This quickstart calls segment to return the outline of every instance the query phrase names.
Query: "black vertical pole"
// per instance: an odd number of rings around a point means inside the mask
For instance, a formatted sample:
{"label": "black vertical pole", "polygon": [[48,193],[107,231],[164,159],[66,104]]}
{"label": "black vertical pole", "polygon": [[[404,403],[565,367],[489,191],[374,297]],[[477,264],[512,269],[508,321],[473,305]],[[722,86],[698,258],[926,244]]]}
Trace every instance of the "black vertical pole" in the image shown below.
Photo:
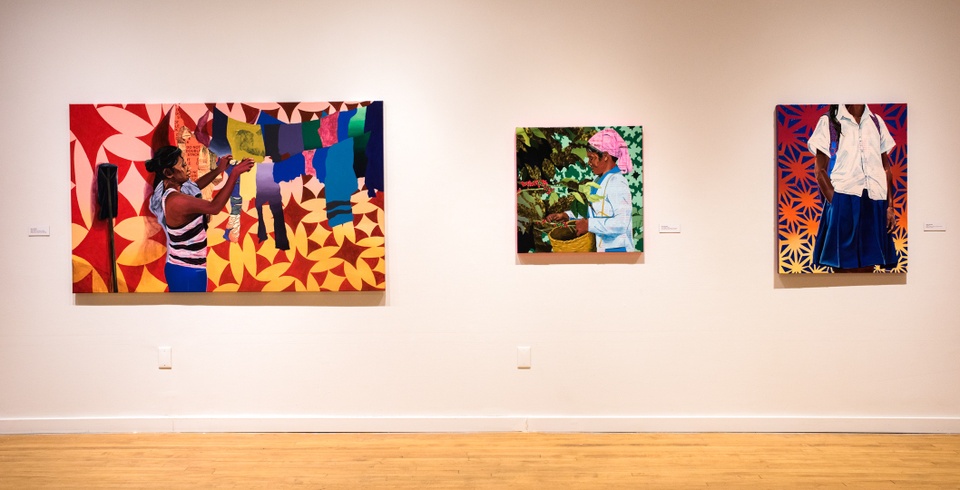
{"label": "black vertical pole", "polygon": [[115,248],[114,218],[110,217],[107,221],[108,229],[108,240],[109,252],[111,267],[111,292],[117,293],[118,291],[117,266]]}
{"label": "black vertical pole", "polygon": [[117,215],[118,197],[117,166],[108,163],[98,164],[97,183],[97,200],[100,207],[99,218],[107,220],[108,234],[108,247],[110,262],[111,292],[118,293],[117,266],[115,248],[114,225],[114,219]]}

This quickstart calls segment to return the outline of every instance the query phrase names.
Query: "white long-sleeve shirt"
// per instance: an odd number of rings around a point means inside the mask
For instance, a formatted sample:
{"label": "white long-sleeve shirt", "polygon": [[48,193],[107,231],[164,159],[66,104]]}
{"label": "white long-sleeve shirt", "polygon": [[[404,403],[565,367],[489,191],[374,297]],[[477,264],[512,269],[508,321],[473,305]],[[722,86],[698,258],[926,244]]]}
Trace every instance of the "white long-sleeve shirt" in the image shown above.
{"label": "white long-sleeve shirt", "polygon": [[[597,182],[601,186],[596,193],[603,198],[598,201],[590,203],[588,214],[588,231],[594,233],[597,238],[597,251],[603,252],[609,249],[624,247],[628,253],[635,251],[632,221],[632,195],[626,177],[620,173],[618,168],[614,168],[600,177]],[[573,217],[572,213],[568,212],[568,216]]]}

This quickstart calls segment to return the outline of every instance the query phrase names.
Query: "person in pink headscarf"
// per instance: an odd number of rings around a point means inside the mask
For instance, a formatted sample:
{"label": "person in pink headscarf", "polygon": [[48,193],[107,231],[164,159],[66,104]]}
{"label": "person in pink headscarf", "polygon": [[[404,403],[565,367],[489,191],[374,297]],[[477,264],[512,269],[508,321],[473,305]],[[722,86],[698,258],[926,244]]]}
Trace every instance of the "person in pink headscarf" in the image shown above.
{"label": "person in pink headscarf", "polygon": [[[594,180],[599,187],[591,191],[603,198],[589,204],[588,218],[576,220],[575,225],[578,236],[592,231],[597,237],[597,250],[601,252],[636,252],[632,221],[632,194],[624,174],[633,171],[633,164],[625,141],[616,130],[609,128],[598,132],[588,140],[587,155],[589,168],[598,178]],[[575,217],[572,212],[549,214],[546,219],[550,221],[566,221]]]}

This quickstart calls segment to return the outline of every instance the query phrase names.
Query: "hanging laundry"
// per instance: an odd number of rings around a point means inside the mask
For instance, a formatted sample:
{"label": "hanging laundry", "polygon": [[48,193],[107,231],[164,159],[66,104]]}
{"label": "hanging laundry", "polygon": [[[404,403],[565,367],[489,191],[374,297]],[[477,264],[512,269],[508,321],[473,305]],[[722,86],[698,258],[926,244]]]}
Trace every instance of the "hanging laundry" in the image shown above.
{"label": "hanging laundry", "polygon": [[275,161],[282,160],[282,155],[279,141],[280,133],[280,124],[264,124],[259,121],[263,136],[265,154]]}
{"label": "hanging laundry", "polygon": [[[352,222],[353,220],[351,197],[357,190],[357,178],[353,169],[353,159],[354,155],[352,139],[349,138],[330,147],[327,152],[324,164],[324,182],[326,189],[325,195],[327,200],[326,209],[330,227]],[[316,167],[316,155],[313,163]]]}
{"label": "hanging laundry", "polygon": [[338,120],[337,125],[338,125],[337,132],[338,141],[343,141],[349,137],[349,127],[350,121],[356,113],[356,108],[351,110],[341,112],[336,116]]}
{"label": "hanging laundry", "polygon": [[320,133],[321,121],[320,119],[315,119],[313,120],[304,122],[300,124],[302,135],[303,145],[305,150],[310,150],[322,147],[322,142]]}
{"label": "hanging laundry", "polygon": [[211,138],[209,149],[218,156],[222,156],[231,154],[231,150],[230,143],[227,138],[228,116],[218,109],[214,109],[213,114],[213,118],[211,127],[212,133],[210,134]]}
{"label": "hanging laundry", "polygon": [[[267,241],[267,229],[264,222],[263,207],[268,205],[273,218],[273,229],[276,248],[280,250],[290,250],[286,229],[280,187],[274,176],[275,163],[270,159],[266,159],[258,165],[256,180],[257,187],[255,200],[258,217],[258,239],[262,243]],[[302,154],[297,154],[298,158],[302,160]]]}
{"label": "hanging laundry", "polygon": [[370,135],[365,146],[365,154],[367,163],[364,175],[368,197],[374,197],[377,190],[384,191],[384,156],[383,133],[383,103],[377,100],[366,107],[364,132]]}
{"label": "hanging laundry", "polygon": [[226,128],[226,137],[229,142],[232,154],[235,159],[240,160],[247,158],[251,158],[256,162],[262,162],[266,155],[262,131],[260,125],[246,123],[232,118],[228,118]]}
{"label": "hanging laundry", "polygon": [[[305,156],[307,152],[301,152],[287,159],[274,162],[273,171],[273,180],[277,183],[290,182],[306,174],[306,160]],[[312,157],[312,151],[310,152]]]}
{"label": "hanging laundry", "polygon": [[211,140],[212,128],[212,116],[211,112],[207,111],[200,118],[197,122],[197,125],[194,131],[194,136],[198,141],[209,149]]}
{"label": "hanging laundry", "polygon": [[300,154],[304,151],[304,146],[302,130],[299,124],[284,124],[279,126],[279,150],[281,154],[281,159],[291,158],[295,155]]}
{"label": "hanging laundry", "polygon": [[320,123],[320,135],[322,142],[322,147],[327,148],[337,143],[339,140],[337,136],[338,130],[338,114],[334,114],[321,118]]}
{"label": "hanging laundry", "polygon": [[347,136],[350,137],[359,137],[365,132],[366,106],[355,108],[355,114],[351,117],[348,125]]}

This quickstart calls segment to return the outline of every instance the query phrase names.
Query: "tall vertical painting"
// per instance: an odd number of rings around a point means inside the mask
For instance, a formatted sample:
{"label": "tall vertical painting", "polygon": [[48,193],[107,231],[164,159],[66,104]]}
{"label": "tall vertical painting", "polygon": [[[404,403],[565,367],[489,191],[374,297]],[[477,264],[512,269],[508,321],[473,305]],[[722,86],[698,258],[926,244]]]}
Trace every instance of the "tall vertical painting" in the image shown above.
{"label": "tall vertical painting", "polygon": [[517,252],[521,254],[567,252],[643,252],[643,231],[642,126],[597,126],[593,127],[525,127],[516,129],[517,211]]}
{"label": "tall vertical painting", "polygon": [[383,102],[343,102],[139,104],[79,104],[70,106],[70,133],[73,289],[77,293],[193,291],[376,291],[385,289]]}
{"label": "tall vertical painting", "polygon": [[779,273],[907,272],[907,104],[889,103],[885,104],[781,105],[776,107],[777,185],[777,228],[779,255]]}

